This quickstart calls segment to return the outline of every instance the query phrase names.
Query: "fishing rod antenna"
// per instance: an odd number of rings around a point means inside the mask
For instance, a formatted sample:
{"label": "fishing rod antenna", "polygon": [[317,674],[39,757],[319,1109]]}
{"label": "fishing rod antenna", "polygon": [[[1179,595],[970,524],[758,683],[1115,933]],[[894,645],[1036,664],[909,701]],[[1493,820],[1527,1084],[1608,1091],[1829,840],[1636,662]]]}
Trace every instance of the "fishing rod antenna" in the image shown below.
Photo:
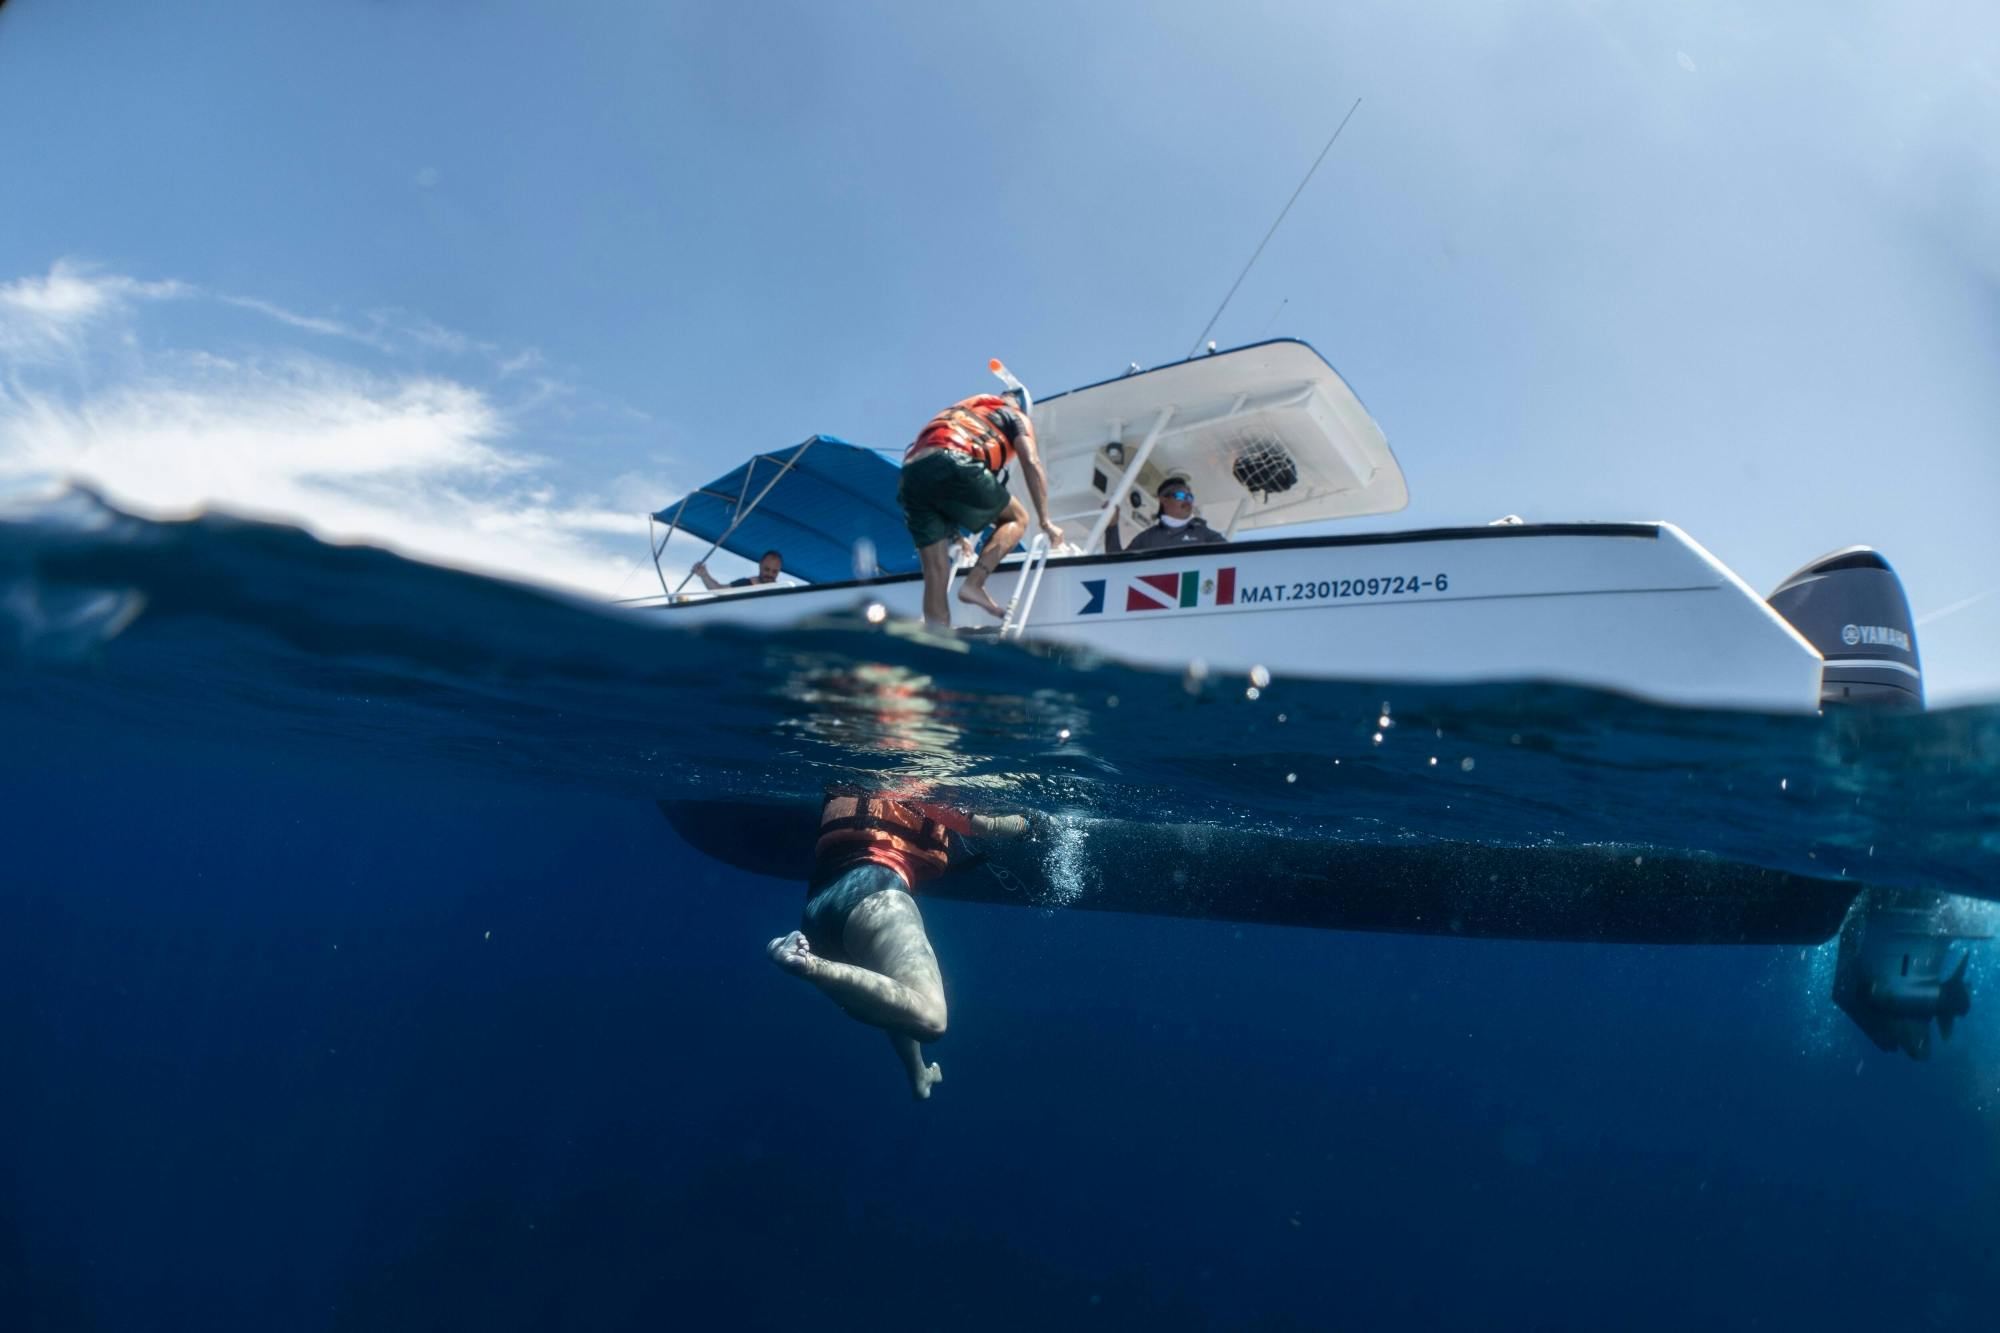
{"label": "fishing rod antenna", "polygon": [[1186,358],[1191,359],[1200,351],[1208,336],[1275,233],[1359,107],[1361,99],[1357,97],[1277,217],[1212,316],[1190,348]]}

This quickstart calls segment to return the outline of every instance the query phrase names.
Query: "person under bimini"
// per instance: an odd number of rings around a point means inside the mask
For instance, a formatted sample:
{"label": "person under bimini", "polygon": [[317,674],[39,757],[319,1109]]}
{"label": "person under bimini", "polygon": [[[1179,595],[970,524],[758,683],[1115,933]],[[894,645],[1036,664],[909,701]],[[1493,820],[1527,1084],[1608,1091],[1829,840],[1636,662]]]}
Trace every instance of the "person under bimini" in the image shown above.
{"label": "person under bimini", "polygon": [[1046,476],[1037,450],[1027,390],[1014,386],[1001,395],[978,395],[955,404],[931,419],[905,453],[897,495],[918,551],[923,578],[923,613],[926,624],[949,629],[951,614],[947,593],[952,569],[951,545],[960,528],[975,535],[992,523],[996,527],[960,586],[959,599],[1004,619],[1004,611],[986,591],[987,580],[1027,531],[1028,512],[1006,487],[1006,470],[1018,455],[1039,524],[1052,546],[1062,544],[1063,532],[1048,517]]}
{"label": "person under bimini", "polygon": [[775,584],[783,570],[783,558],[780,552],[774,549],[766,551],[760,558],[757,576],[740,577],[725,584],[711,575],[704,562],[697,562],[690,571],[697,575],[711,592]]}
{"label": "person under bimini", "polygon": [[918,884],[945,872],[953,855],[949,834],[1021,837],[1030,829],[1026,817],[967,815],[947,807],[873,793],[835,789],[824,800],[815,860],[800,928],[770,942],[766,949],[773,964],[812,983],[856,1020],[885,1031],[918,1099],[926,1099],[943,1076],[937,1063],[925,1064],[921,1046],[944,1035],[947,1017],[941,972],[913,894]]}
{"label": "person under bimini", "polygon": [[[1162,482],[1155,492],[1160,511],[1155,523],[1139,532],[1122,549],[1129,551],[1153,550],[1186,545],[1224,544],[1228,540],[1194,513],[1195,496],[1188,481],[1181,477],[1172,477]],[[1106,552],[1120,551],[1118,528],[1115,515],[1106,535]]]}

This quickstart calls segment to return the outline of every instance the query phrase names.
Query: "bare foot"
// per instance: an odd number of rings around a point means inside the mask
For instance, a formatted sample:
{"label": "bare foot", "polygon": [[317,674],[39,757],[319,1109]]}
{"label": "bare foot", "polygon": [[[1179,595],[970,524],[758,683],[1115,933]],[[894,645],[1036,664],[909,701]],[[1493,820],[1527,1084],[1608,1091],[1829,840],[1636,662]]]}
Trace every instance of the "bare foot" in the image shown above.
{"label": "bare foot", "polygon": [[990,572],[976,566],[964,575],[957,595],[959,600],[984,610],[996,618],[1005,619],[1005,611],[985,590],[985,584]]}
{"label": "bare foot", "polygon": [[1025,836],[1031,831],[1030,821],[1024,816],[1016,814],[991,816],[985,815],[970,815],[969,819],[975,830],[984,835],[1006,838],[1017,838]]}
{"label": "bare foot", "polygon": [[931,1063],[922,1067],[922,1071],[912,1079],[912,1093],[917,1100],[926,1100],[930,1097],[932,1088],[937,1084],[942,1082],[942,1074],[940,1064]]}
{"label": "bare foot", "polygon": [[817,968],[820,960],[812,953],[809,943],[800,931],[795,930],[783,937],[773,939],[767,947],[767,954],[772,963],[787,972],[800,977],[809,977]]}

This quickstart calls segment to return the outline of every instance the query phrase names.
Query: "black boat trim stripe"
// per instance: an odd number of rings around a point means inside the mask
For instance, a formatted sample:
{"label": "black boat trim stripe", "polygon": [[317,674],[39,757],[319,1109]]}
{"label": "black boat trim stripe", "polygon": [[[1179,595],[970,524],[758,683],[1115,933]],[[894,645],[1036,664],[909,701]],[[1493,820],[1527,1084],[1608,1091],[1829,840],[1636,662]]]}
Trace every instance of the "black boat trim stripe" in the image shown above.
{"label": "black boat trim stripe", "polygon": [[[1052,558],[1047,565],[1048,574],[1112,565],[1172,562],[1177,569],[1191,559],[1246,553],[1432,543],[1453,541],[1565,536],[1640,539],[1658,539],[1662,525],[1650,523],[1573,523],[1565,524],[1529,524],[1429,529],[1399,532],[1279,538],[1232,542],[1222,545],[1192,545],[1144,551]],[[921,575],[915,572],[877,578],[736,591],[731,598],[766,598],[833,590],[884,587],[921,581]],[[636,609],[659,610],[710,604],[714,598],[703,598],[686,603],[645,605]]]}
{"label": "black boat trim stripe", "polygon": [[[1228,605],[1173,608],[1183,616],[1206,613],[1257,614],[1294,611],[1371,609],[1430,606],[1450,603],[1580,597],[1712,592],[1723,585],[1719,579],[1716,583],[1680,586],[1590,589],[1570,589],[1435,596],[1429,595],[1382,596],[1377,598],[1313,599],[1247,605],[1239,601]],[[1149,623],[1152,617],[1139,615],[1113,615],[1101,621],[1108,625]],[[1072,618],[1056,622],[1067,626],[1086,622]]]}

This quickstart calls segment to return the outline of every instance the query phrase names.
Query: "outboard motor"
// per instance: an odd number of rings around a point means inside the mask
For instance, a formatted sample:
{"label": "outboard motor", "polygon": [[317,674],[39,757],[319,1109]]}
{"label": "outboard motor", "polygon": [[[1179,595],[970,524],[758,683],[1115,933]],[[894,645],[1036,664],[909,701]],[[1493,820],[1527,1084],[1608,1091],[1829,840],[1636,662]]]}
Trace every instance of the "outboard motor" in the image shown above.
{"label": "outboard motor", "polygon": [[1917,1061],[1930,1058],[1932,1023],[1947,1042],[1952,1037],[1956,1021],[1969,1013],[1968,948],[1954,953],[1953,946],[1992,937],[1990,904],[1915,890],[1870,888],[1858,897],[1841,929],[1832,998],[1883,1052],[1900,1050]]}
{"label": "outboard motor", "polygon": [[1866,546],[1854,546],[1820,557],[1790,576],[1768,599],[1768,604],[1815,646],[1824,659],[1821,702],[1921,709],[1924,701],[1913,619],[1900,581],[1884,557]]}

